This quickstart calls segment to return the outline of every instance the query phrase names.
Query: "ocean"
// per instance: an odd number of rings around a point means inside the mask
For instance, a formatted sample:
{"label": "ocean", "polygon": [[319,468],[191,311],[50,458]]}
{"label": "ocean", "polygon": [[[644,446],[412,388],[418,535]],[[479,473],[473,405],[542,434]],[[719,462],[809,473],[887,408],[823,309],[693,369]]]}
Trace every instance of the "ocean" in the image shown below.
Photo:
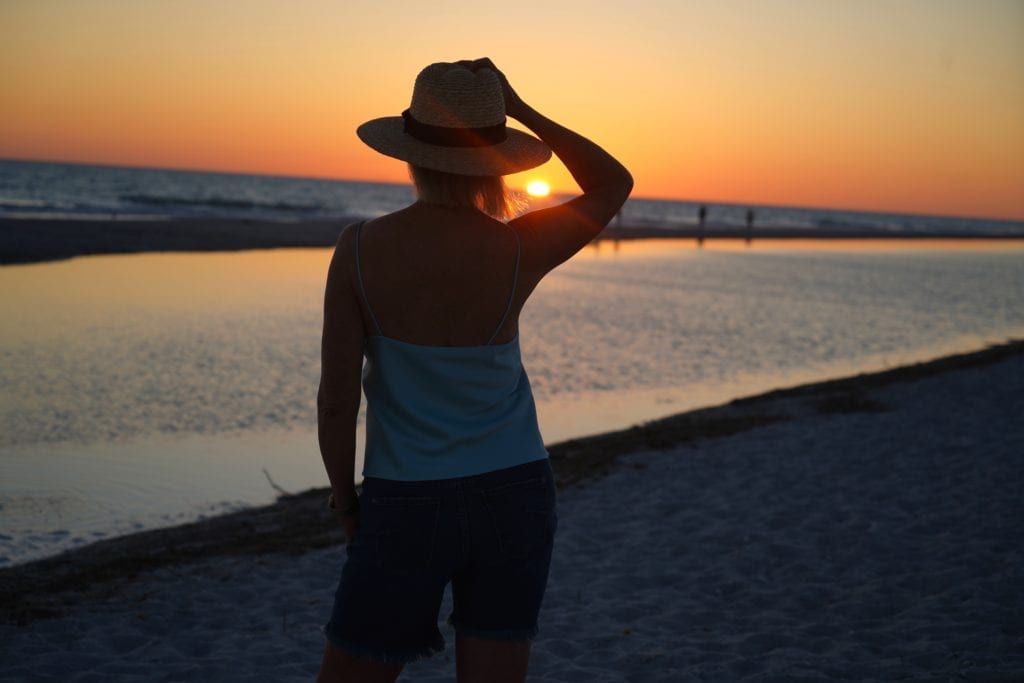
{"label": "ocean", "polygon": [[[142,254],[81,257],[64,261],[0,267],[0,566],[11,565],[131,531],[174,524],[273,500],[279,487],[292,492],[326,484],[314,434],[323,279],[331,249],[311,248],[232,252]],[[613,429],[786,386],[900,365],[1024,336],[1024,248],[1017,242],[938,247],[928,244],[798,242],[710,242],[699,249],[693,240],[667,239],[601,243],[588,247],[542,282],[521,317],[522,347],[547,442]],[[7,180],[20,167],[16,192],[4,179],[0,199],[5,215],[103,217],[103,210],[160,219],[214,214],[291,220],[381,213],[410,200],[409,187],[305,180],[245,177],[4,162],[0,175]],[[648,210],[651,223],[677,225],[690,219],[686,203],[635,200],[626,213]],[[856,220],[857,214],[777,209],[777,216],[802,215],[810,233],[814,221]],[[727,222],[729,206],[711,207]]]}
{"label": "ocean", "polygon": [[[0,161],[0,218],[49,218],[89,220],[130,219],[154,221],[187,218],[236,218],[288,222],[308,220],[367,218],[391,212],[408,204],[413,196],[409,185],[299,178],[14,161]],[[742,231],[746,226],[746,212],[753,209],[757,228],[801,231],[812,237],[851,231],[882,236],[926,234],[974,235],[980,237],[999,235],[1024,236],[1024,222],[769,206],[755,206],[708,202],[631,198],[621,212],[622,225],[640,228],[685,228],[697,226],[699,208],[706,207],[706,228]]]}

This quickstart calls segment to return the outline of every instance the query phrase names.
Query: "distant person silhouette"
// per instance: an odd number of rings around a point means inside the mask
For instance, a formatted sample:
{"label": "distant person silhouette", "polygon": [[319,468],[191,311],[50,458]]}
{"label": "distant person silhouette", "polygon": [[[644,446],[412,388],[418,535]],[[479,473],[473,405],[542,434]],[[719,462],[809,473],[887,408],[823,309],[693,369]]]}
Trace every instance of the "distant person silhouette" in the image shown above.
{"label": "distant person silhouette", "polygon": [[706,221],[707,209],[706,205],[700,205],[698,213],[697,236],[697,242],[698,246],[702,246],[704,241],[704,230]]}
{"label": "distant person silhouette", "polygon": [[[445,648],[437,623],[446,586],[451,585],[457,681],[525,682],[530,649],[547,580],[557,521],[554,478],[537,422],[534,398],[521,360],[518,319],[526,300],[546,275],[592,241],[621,209],[633,186],[631,174],[598,145],[545,117],[523,100],[489,59],[428,65],[416,78],[410,107],[400,116],[377,118],[358,127],[358,136],[375,151],[407,162],[418,200],[397,212],[347,226],[341,233],[326,278],[318,415],[319,445],[332,490],[330,501],[348,542],[329,623],[318,681],[395,681],[407,662]],[[502,176],[540,166],[554,150],[583,191],[570,202],[517,216]],[[367,398],[365,458],[361,496],[356,494],[354,467],[361,384]],[[535,135],[506,127],[506,116],[517,120]]]}
{"label": "distant person silhouette", "polygon": [[746,232],[745,243],[750,244],[752,240],[753,230],[753,225],[755,218],[755,214],[752,208],[746,211]]}

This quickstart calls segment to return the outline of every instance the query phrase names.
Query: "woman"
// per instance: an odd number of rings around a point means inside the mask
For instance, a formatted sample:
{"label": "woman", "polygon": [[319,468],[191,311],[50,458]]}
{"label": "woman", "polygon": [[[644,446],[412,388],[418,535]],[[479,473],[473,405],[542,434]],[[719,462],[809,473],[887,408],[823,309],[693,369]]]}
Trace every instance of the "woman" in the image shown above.
{"label": "woman", "polygon": [[[489,59],[430,65],[417,76],[411,106],[402,116],[371,120],[358,129],[359,138],[377,151],[408,162],[419,200],[399,212],[347,227],[340,236],[327,278],[318,410],[320,447],[332,488],[331,506],[337,511],[348,541],[347,556],[335,599],[318,681],[394,681],[406,662],[444,648],[437,621],[445,586],[452,583],[458,681],[524,681],[548,571],[556,521],[553,477],[538,429],[532,393],[520,359],[517,317],[542,277],[586,245],[620,209],[633,186],[629,172],[597,145],[541,115],[521,99]],[[513,209],[501,176],[543,164],[553,152],[562,160],[584,192],[564,205],[528,213],[504,223]],[[361,380],[368,399],[363,495],[358,498],[354,484],[355,435]],[[505,127],[506,115],[526,125],[537,137]]]}

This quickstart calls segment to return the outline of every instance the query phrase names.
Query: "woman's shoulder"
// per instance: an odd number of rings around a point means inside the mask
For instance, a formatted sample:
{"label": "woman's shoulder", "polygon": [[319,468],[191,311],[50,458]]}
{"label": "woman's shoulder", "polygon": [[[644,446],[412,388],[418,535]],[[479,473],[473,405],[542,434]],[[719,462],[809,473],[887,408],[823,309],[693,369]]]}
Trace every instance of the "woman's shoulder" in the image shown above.
{"label": "woman's shoulder", "polygon": [[340,281],[348,279],[354,275],[359,248],[358,244],[359,234],[364,221],[355,221],[342,226],[338,235],[329,267],[329,274],[333,275],[335,280]]}
{"label": "woman's shoulder", "polygon": [[346,251],[355,249],[356,243],[365,224],[370,221],[364,219],[362,220],[354,221],[346,224],[341,227],[338,238],[336,242],[336,250]]}

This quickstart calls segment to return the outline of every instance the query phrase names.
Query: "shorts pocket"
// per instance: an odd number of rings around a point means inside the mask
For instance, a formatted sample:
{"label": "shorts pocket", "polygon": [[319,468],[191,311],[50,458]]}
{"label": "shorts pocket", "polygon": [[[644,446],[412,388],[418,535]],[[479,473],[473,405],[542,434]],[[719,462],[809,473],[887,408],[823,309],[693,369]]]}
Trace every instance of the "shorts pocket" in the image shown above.
{"label": "shorts pocket", "polygon": [[538,477],[508,484],[482,491],[482,497],[495,533],[500,554],[508,559],[525,559],[549,547],[552,542],[557,523],[554,482],[549,477]]}
{"label": "shorts pocket", "polygon": [[407,573],[421,570],[430,565],[434,555],[440,505],[440,499],[428,497],[372,497],[369,502],[369,510],[360,533],[366,532],[372,545],[376,565],[386,571],[397,573]]}

